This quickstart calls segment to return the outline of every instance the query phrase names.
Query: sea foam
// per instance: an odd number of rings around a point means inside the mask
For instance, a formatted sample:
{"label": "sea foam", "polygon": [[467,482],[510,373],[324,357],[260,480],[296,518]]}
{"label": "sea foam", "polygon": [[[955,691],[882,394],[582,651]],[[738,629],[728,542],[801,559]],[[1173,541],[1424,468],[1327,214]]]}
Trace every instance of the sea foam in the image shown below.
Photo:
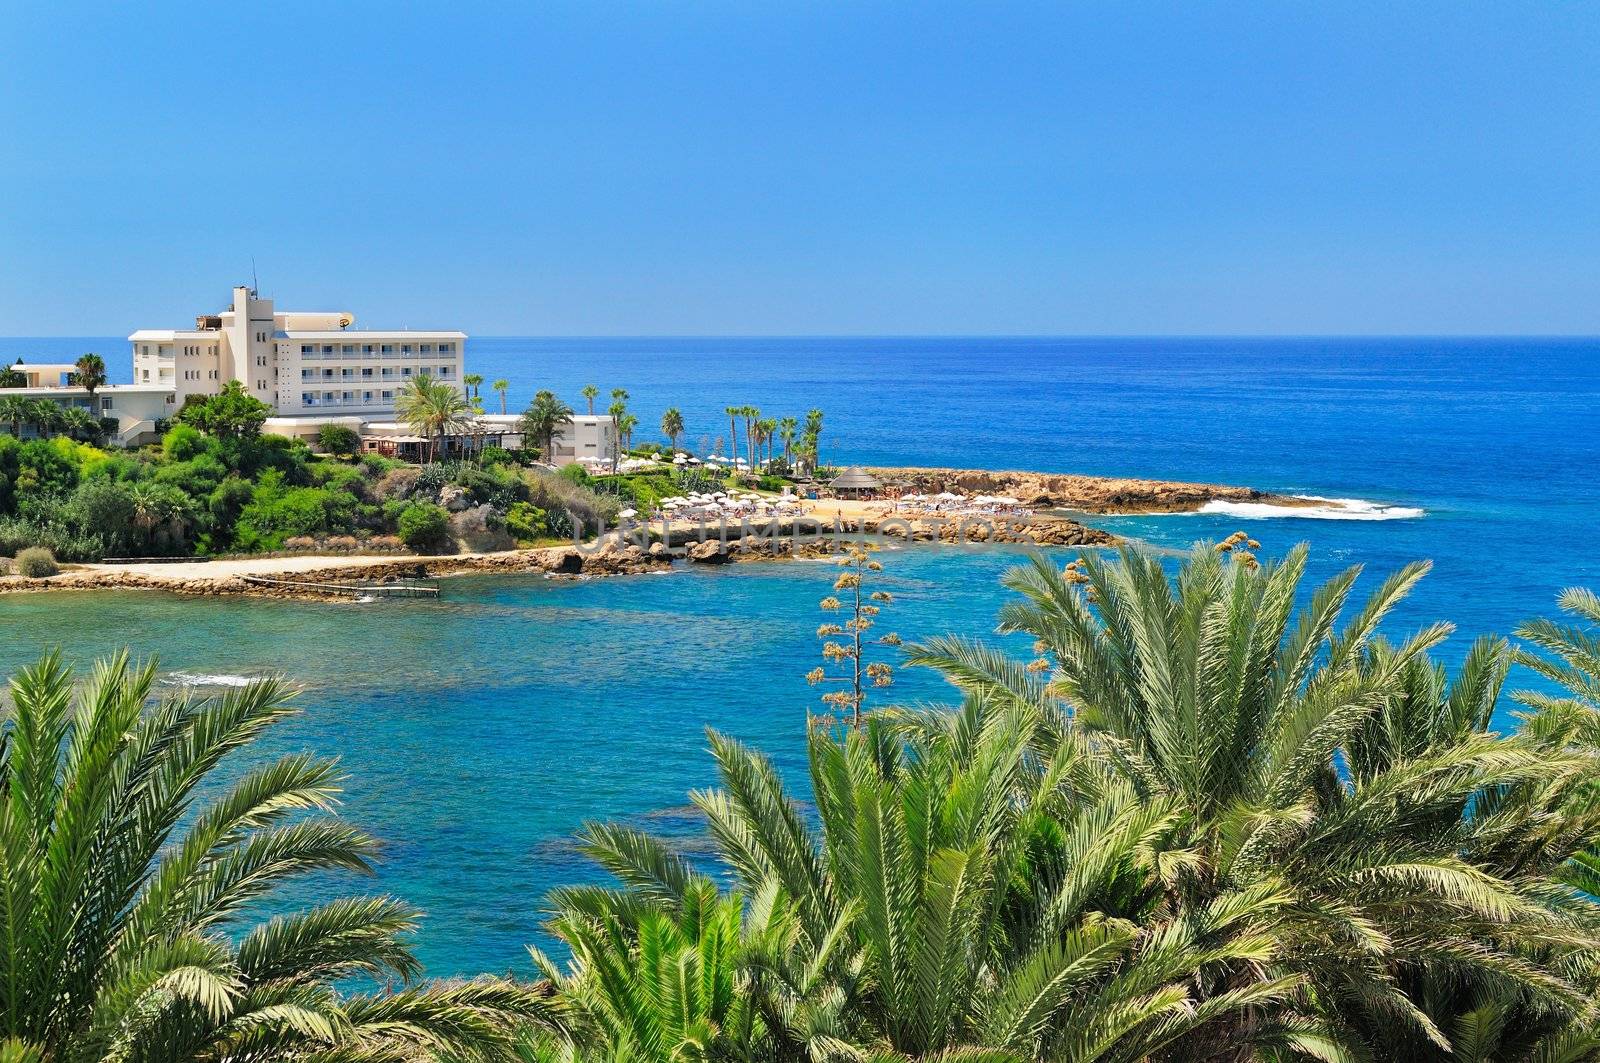
{"label": "sea foam", "polygon": [[164,680],[167,684],[190,687],[245,687],[254,681],[250,677],[226,674],[202,674],[182,672],[172,672]]}
{"label": "sea foam", "polygon": [[1213,500],[1204,504],[1198,512],[1204,514],[1220,514],[1246,519],[1299,518],[1306,519],[1372,521],[1413,519],[1423,517],[1426,512],[1423,508],[1388,504],[1359,499],[1326,498],[1308,495],[1295,496],[1319,504],[1307,506],[1288,506],[1265,503]]}

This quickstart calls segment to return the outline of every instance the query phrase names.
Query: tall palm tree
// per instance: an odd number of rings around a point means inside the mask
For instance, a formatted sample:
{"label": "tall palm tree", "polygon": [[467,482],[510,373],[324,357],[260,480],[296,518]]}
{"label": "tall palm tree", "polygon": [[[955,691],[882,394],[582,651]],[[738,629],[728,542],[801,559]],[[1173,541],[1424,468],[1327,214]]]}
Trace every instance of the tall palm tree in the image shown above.
{"label": "tall palm tree", "polygon": [[740,414],[744,421],[749,466],[753,473],[757,464],[757,443],[754,432],[754,426],[760,415],[760,410],[752,405],[746,405],[740,408]]}
{"label": "tall palm tree", "polygon": [[260,681],[210,700],[172,693],[155,700],[155,665],[134,665],[123,655],[100,664],[76,692],[71,671],[52,654],[11,678],[12,714],[0,727],[0,933],[7,959],[0,967],[0,1040],[11,1058],[212,1061],[219,1059],[294,1060],[326,1055],[399,1060],[441,1051],[475,1051],[506,1045],[511,1022],[542,1010],[530,991],[504,982],[473,982],[454,987],[411,986],[378,996],[346,994],[338,985],[359,975],[408,982],[419,970],[405,938],[417,924],[417,911],[388,897],[346,897],[261,920],[252,911],[298,877],[334,870],[367,870],[377,847],[370,837],[331,815],[339,783],[334,762],[294,753],[243,770],[226,787],[210,778],[220,762],[292,712],[291,692],[277,680]]}
{"label": "tall palm tree", "polygon": [[670,444],[675,452],[679,449],[678,441],[685,431],[683,416],[677,407],[669,407],[663,414],[660,427],[664,435],[668,437]]}
{"label": "tall palm tree", "polygon": [[596,386],[592,384],[587,384],[581,390],[581,395],[587,400],[589,416],[595,414],[594,404],[596,399],[600,393],[600,389]]}
{"label": "tall palm tree", "polygon": [[461,429],[470,417],[471,407],[467,399],[460,391],[448,384],[431,380],[427,375],[411,378],[396,396],[396,411],[398,416],[420,435],[430,440],[430,461],[437,460],[447,435]]}
{"label": "tall palm tree", "polygon": [[511,383],[505,379],[498,379],[493,382],[492,387],[499,395],[502,408],[502,415],[507,414],[507,409],[508,391]]}
{"label": "tall palm tree", "polygon": [[764,461],[766,465],[770,465],[773,459],[773,447],[778,426],[778,421],[769,418],[756,421],[756,426],[759,438],[765,446],[765,456]]}
{"label": "tall palm tree", "polygon": [[474,373],[463,375],[462,380],[463,384],[467,389],[467,397],[471,400],[479,399],[480,389],[485,378],[480,374]]}
{"label": "tall palm tree", "polygon": [[739,453],[737,420],[741,413],[741,407],[735,406],[727,406],[724,411],[730,420],[730,458],[736,459]]}
{"label": "tall palm tree", "polygon": [[87,390],[92,401],[97,390],[107,383],[107,374],[105,364],[99,355],[92,353],[86,353],[76,360],[73,376],[74,382]]}
{"label": "tall palm tree", "polygon": [[[1005,583],[1025,597],[1001,610],[1001,630],[1031,634],[1044,655],[1028,668],[963,639],[937,639],[909,651],[913,663],[934,666],[986,707],[1018,706],[1050,722],[1048,736],[1080,736],[1142,799],[1174,801],[1187,820],[1196,873],[1180,885],[1190,904],[1210,904],[1222,890],[1274,889],[1295,899],[1272,932],[1281,949],[1273,964],[1230,969],[1217,985],[1238,985],[1264,975],[1304,978],[1327,1037],[1381,1028],[1386,1044],[1447,1047],[1448,1035],[1429,1014],[1414,974],[1435,972],[1459,985],[1494,985],[1524,995],[1545,1014],[1578,1014],[1588,1005],[1572,970],[1597,948],[1593,899],[1552,893],[1547,873],[1594,837],[1595,822],[1571,815],[1559,828],[1550,819],[1572,805],[1596,763],[1594,751],[1545,747],[1529,737],[1498,738],[1485,730],[1508,656],[1504,644],[1481,644],[1448,688],[1424,654],[1450,631],[1434,624],[1394,647],[1376,637],[1379,624],[1425,573],[1426,565],[1411,565],[1385,580],[1346,624],[1338,626],[1359,571],[1353,568],[1300,597],[1305,548],[1266,566],[1226,545],[1192,554],[1171,584],[1158,559],[1126,550],[1114,564],[1089,555],[1062,571],[1042,556],[1008,575]],[[1213,1047],[1217,1054],[1249,1030],[1230,1028]],[[1538,792],[1525,801],[1505,799],[1532,787]]]}
{"label": "tall palm tree", "polygon": [[796,436],[798,425],[797,419],[793,417],[784,417],[778,422],[783,448],[784,462],[786,466],[792,466],[791,452]]}
{"label": "tall palm tree", "polygon": [[538,391],[522,418],[521,427],[523,438],[536,440],[541,446],[545,460],[553,464],[553,440],[564,426],[572,423],[573,411],[550,390]]}
{"label": "tall palm tree", "polygon": [[73,406],[61,409],[60,430],[74,439],[86,442],[97,442],[102,434],[100,420],[88,411],[80,407]]}

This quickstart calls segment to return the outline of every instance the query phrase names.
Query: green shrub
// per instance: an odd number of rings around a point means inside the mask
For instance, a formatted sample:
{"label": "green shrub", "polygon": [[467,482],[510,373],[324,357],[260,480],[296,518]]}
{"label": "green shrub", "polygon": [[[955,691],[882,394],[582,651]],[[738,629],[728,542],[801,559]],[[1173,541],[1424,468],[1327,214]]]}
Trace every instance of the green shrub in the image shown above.
{"label": "green shrub", "polygon": [[206,451],[208,442],[206,436],[198,429],[188,424],[179,423],[173,426],[163,437],[161,448],[164,457],[171,461],[181,462],[190,460]]}
{"label": "green shrub", "polygon": [[573,463],[561,468],[558,474],[571,483],[583,486],[590,484],[592,479],[583,466]]}
{"label": "green shrub", "polygon": [[790,481],[781,476],[771,475],[763,475],[758,480],[758,485],[761,490],[775,492],[780,492],[786,487],[790,485]]}
{"label": "green shrub", "polygon": [[449,543],[448,529],[449,513],[442,507],[428,502],[415,502],[410,504],[400,513],[397,523],[398,536],[409,548],[424,553],[436,553],[446,548]]}
{"label": "green shrub", "polygon": [[360,450],[361,438],[356,430],[343,425],[328,424],[321,427],[318,434],[318,444],[324,452],[341,456],[353,456]]}
{"label": "green shrub", "polygon": [[12,568],[12,562],[10,558],[4,557],[0,557],[0,577],[9,576]]}
{"label": "green shrub", "polygon": [[56,575],[61,571],[53,553],[48,549],[40,547],[32,547],[17,553],[15,564],[19,574],[26,578],[44,578]]}
{"label": "green shrub", "polygon": [[551,534],[551,530],[547,512],[528,502],[517,502],[510,507],[506,514],[504,521],[507,532],[520,542],[532,541],[547,537]]}

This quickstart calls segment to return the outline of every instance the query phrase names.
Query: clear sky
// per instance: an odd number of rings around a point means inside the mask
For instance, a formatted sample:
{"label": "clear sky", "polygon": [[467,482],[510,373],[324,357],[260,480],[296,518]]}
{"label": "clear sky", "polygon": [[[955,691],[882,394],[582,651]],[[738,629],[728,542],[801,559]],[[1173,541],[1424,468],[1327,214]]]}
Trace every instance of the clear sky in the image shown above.
{"label": "clear sky", "polygon": [[185,324],[259,269],[261,289],[282,307],[353,310],[367,326],[460,327],[479,334],[1600,332],[1600,6],[1584,3],[1066,3],[696,0],[642,4],[421,2],[99,3],[7,3],[0,27],[0,335],[98,335]]}

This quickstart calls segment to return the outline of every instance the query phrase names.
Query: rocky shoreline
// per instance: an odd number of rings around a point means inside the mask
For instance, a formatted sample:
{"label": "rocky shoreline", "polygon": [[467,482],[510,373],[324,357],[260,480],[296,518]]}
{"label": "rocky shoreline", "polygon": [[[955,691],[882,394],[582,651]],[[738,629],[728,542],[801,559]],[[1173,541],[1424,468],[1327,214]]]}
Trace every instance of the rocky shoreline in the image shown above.
{"label": "rocky shoreline", "polygon": [[948,491],[970,494],[995,494],[1011,496],[1036,509],[1062,509],[1101,514],[1124,514],[1194,512],[1210,501],[1252,502],[1288,507],[1308,507],[1326,503],[1238,486],[1174,481],[1028,472],[914,467],[885,467],[866,470],[881,481],[906,485],[921,494]]}
{"label": "rocky shoreline", "polygon": [[[841,536],[875,534],[911,542],[940,543],[1016,544],[1059,547],[1114,545],[1116,536],[1065,518],[1055,516],[968,518],[962,520],[886,515],[823,521],[806,517],[755,521],[726,527],[640,526],[626,533],[612,532],[585,546],[568,545],[459,555],[397,557],[391,560],[367,555],[323,559],[327,565],[273,565],[285,559],[263,559],[245,571],[227,561],[188,563],[171,567],[184,571],[167,574],[157,566],[86,565],[70,568],[51,578],[0,578],[0,593],[33,591],[146,589],[200,596],[242,595],[297,600],[350,601],[355,590],[465,574],[539,574],[559,578],[638,574],[669,569],[676,560],[695,565],[824,557],[838,551]],[[189,569],[217,565],[217,572],[194,575]],[[319,588],[314,584],[339,584],[339,589]]]}

